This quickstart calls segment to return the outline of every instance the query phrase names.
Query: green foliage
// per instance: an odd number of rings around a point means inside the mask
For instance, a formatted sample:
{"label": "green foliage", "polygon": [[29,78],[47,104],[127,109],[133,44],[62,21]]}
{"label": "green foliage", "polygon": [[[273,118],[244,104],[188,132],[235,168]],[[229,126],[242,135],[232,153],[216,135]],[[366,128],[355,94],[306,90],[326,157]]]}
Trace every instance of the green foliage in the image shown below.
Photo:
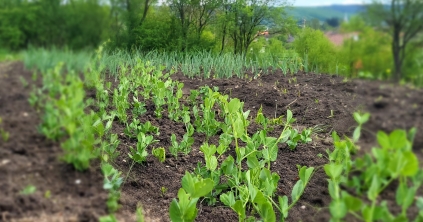
{"label": "green foliage", "polygon": [[[9,133],[2,128],[0,127],[0,135],[2,139],[3,142],[7,142],[9,138],[10,134],[9,136]],[[0,125],[1,127],[2,122],[2,118],[0,118]]]}
{"label": "green foliage", "polygon": [[196,205],[200,197],[207,195],[213,188],[214,182],[210,179],[205,179],[194,176],[187,171],[182,179],[182,187],[178,193],[178,197],[179,201],[173,199],[170,206],[169,212],[171,220],[175,222],[185,222],[194,221],[197,215],[198,211]]}
{"label": "green foliage", "polygon": [[63,47],[67,46],[73,49],[80,49],[90,47],[96,47],[108,37],[110,20],[108,7],[102,4],[97,0],[80,0],[68,2],[62,5],[60,0],[21,1],[9,5],[14,0],[3,0],[9,6],[0,8],[0,46],[12,50],[24,49],[31,45],[38,47]]}
{"label": "green foliage", "polygon": [[108,209],[110,213],[113,213],[117,211],[119,207],[118,201],[120,197],[120,187],[123,181],[122,176],[121,178],[121,173],[117,170],[111,165],[107,163],[106,163],[101,166],[102,173],[103,171],[104,179],[103,188],[109,191],[109,194],[107,202]]}
{"label": "green foliage", "polygon": [[158,148],[153,148],[152,151],[153,156],[155,156],[159,161],[159,162],[163,163],[164,162],[166,157],[165,151],[166,150],[162,147]]}
{"label": "green foliage", "polygon": [[[333,221],[340,221],[349,213],[356,217],[357,219],[365,221],[373,221],[377,220],[386,221],[408,221],[407,216],[407,209],[415,202],[419,205],[418,199],[414,198],[423,180],[423,172],[419,167],[419,163],[416,156],[412,151],[412,143],[415,133],[415,129],[411,129],[409,133],[403,130],[395,130],[388,135],[380,130],[377,134],[377,140],[380,147],[372,148],[371,152],[366,154],[362,157],[351,160],[350,153],[354,152],[355,144],[348,138],[341,140],[334,132],[333,136],[335,148],[333,152],[328,151],[329,163],[324,166],[324,169],[329,178],[329,191],[332,201],[329,207]],[[401,207],[401,213],[397,215],[393,215],[388,208],[386,200],[381,199],[380,194],[394,181],[398,181],[398,185],[396,193],[396,204]],[[370,118],[368,114],[360,115],[356,112],[354,116],[360,127]],[[343,190],[343,186],[349,186],[349,191]],[[355,137],[354,141],[357,141],[359,137]],[[351,170],[357,173],[350,174]]]}
{"label": "green foliage", "polygon": [[143,132],[139,132],[137,136],[137,139],[138,141],[136,145],[136,149],[130,147],[130,153],[128,154],[131,159],[138,163],[142,163],[146,161],[146,157],[148,156],[148,152],[147,152],[146,148],[152,144],[158,142],[158,140],[154,140],[153,136],[150,135],[146,136]]}
{"label": "green foliage", "polygon": [[36,192],[36,190],[37,190],[35,186],[31,185],[26,186],[21,192],[20,190],[20,194],[25,195],[30,195]]}
{"label": "green foliage", "polygon": [[87,113],[85,111],[88,102],[85,101],[85,92],[82,81],[75,72],[71,71],[62,77],[62,64],[59,63],[53,70],[49,70],[42,74],[43,79],[43,88],[34,91],[29,101],[35,106],[41,108],[44,112],[39,129],[47,138],[54,140],[60,140],[66,136],[66,140],[62,140],[61,145],[64,151],[62,158],[65,162],[70,163],[78,170],[86,170],[89,166],[90,160],[98,156],[98,152],[93,148],[99,143],[101,138],[109,128],[105,128],[102,122],[104,120],[93,112]]}
{"label": "green foliage", "polygon": [[[343,25],[343,29],[347,32],[350,32],[350,30],[359,31],[360,33],[356,39],[347,39],[344,43],[340,53],[340,61],[347,65],[348,74],[353,77],[358,77],[374,79],[386,79],[391,77],[391,69],[393,65],[392,60],[391,48],[390,44],[391,38],[387,35],[376,30],[369,26],[364,26],[363,21],[359,18],[355,18],[349,23]],[[365,73],[370,73],[370,75],[366,77]]]}
{"label": "green foliage", "polygon": [[305,66],[307,65],[311,71],[318,73],[337,73],[337,67],[340,65],[338,60],[338,51],[335,47],[327,38],[324,33],[318,30],[314,30],[310,28],[305,28],[297,37],[293,43],[294,50],[300,55],[307,55],[307,60],[304,65]]}
{"label": "green foliage", "polygon": [[368,121],[370,117],[370,113],[366,113],[360,114],[359,112],[355,112],[354,111],[353,116],[355,120],[358,124],[358,125],[355,129],[353,133],[353,141],[356,142],[359,140],[361,133],[362,125]]}
{"label": "green foliage", "polygon": [[68,71],[72,71],[79,72],[85,71],[90,61],[92,56],[90,52],[84,51],[74,52],[70,50],[61,50],[53,47],[52,49],[36,48],[30,48],[23,53],[23,61],[27,69],[36,69],[44,73],[51,69],[55,68],[58,63],[63,63],[63,67]]}

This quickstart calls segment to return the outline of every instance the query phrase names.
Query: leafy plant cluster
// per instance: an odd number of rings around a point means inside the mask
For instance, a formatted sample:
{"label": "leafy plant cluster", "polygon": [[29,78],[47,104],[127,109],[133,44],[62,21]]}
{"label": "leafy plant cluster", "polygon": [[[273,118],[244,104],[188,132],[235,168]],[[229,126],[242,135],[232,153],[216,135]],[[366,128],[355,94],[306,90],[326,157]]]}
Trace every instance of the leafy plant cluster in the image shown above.
{"label": "leafy plant cluster", "polygon": [[[278,174],[270,172],[271,163],[277,160],[278,145],[295,139],[295,131],[290,125],[293,121],[292,112],[288,110],[283,130],[279,137],[268,137],[266,129],[261,130],[252,136],[248,136],[247,129],[250,122],[248,119],[249,113],[242,110],[243,104],[237,99],[228,100],[228,96],[208,89],[205,97],[203,110],[207,113],[215,102],[221,109],[223,122],[219,124],[213,121],[214,115],[202,115],[203,121],[200,125],[205,133],[208,129],[220,128],[223,132],[220,136],[219,145],[204,143],[200,148],[204,155],[205,161],[205,167],[199,163],[194,173],[198,180],[204,180],[212,184],[212,190],[203,197],[213,206],[218,200],[238,213],[240,220],[252,220],[255,214],[260,215],[266,221],[276,221],[275,209],[281,213],[283,221],[288,215],[288,210],[299,200],[315,168],[299,167],[300,179],[293,189],[290,203],[287,196],[278,197],[278,204],[274,201],[276,188],[280,178]],[[182,209],[189,215],[195,215],[196,207]],[[231,143],[235,143],[235,158],[228,153]],[[185,217],[182,221],[192,221],[196,217]],[[176,214],[172,206],[169,214]],[[264,118],[262,122],[269,121]],[[219,164],[218,160],[224,158]],[[184,201],[182,196],[179,201]],[[309,139],[302,142],[309,142]],[[246,164],[247,168],[242,166]]]}
{"label": "leafy plant cluster", "polygon": [[[193,174],[187,173],[183,180],[183,188],[178,192],[179,201],[173,201],[170,209],[172,219],[178,218],[189,221],[194,219],[197,213],[196,204],[199,198],[204,197],[210,204],[214,204],[219,200],[239,213],[242,220],[257,214],[267,219],[276,218],[275,209],[281,212],[285,219],[288,211],[298,200],[305,188],[315,168],[299,167],[299,174],[301,178],[295,187],[291,196],[291,202],[286,196],[277,198],[275,194],[279,177],[276,173],[271,173],[271,163],[277,160],[278,145],[285,143],[293,150],[299,142],[306,143],[311,141],[311,129],[299,132],[290,125],[296,120],[292,116],[292,112],[288,110],[286,119],[269,120],[260,111],[256,121],[264,128],[250,137],[247,131],[250,122],[249,113],[242,110],[243,104],[237,99],[228,100],[228,96],[220,94],[217,88],[204,87],[197,90],[191,90],[190,94],[184,97],[182,92],[183,84],[170,79],[169,75],[155,69],[148,63],[139,63],[129,70],[124,65],[120,66],[119,84],[114,91],[121,98],[112,100],[116,107],[120,102],[123,110],[116,109],[116,115],[122,123],[126,125],[125,133],[128,137],[137,139],[136,148],[130,147],[129,157],[136,163],[143,163],[148,155],[147,148],[158,141],[153,138],[158,132],[158,128],[153,127],[149,122],[141,123],[137,115],[133,115],[133,122],[127,123],[124,116],[136,107],[135,103],[154,104],[154,115],[158,118],[163,118],[163,110],[167,109],[167,118],[184,124],[186,132],[179,142],[175,134],[171,134],[169,152],[177,158],[179,152],[188,155],[194,142],[193,133],[200,133],[206,135],[206,142],[199,148],[204,154],[205,166],[199,165]],[[268,136],[268,121],[270,125],[283,124],[283,130],[278,138]],[[153,148],[151,153],[161,161],[165,160],[165,148]],[[219,145],[208,144],[209,138],[220,134]],[[235,144],[236,158],[229,155],[231,144]],[[135,91],[132,102],[128,101],[129,93]],[[190,107],[181,104],[182,99],[186,101]],[[219,164],[218,159],[227,158]],[[275,197],[279,203],[275,203]],[[248,168],[242,166],[246,164]]]}
{"label": "leafy plant cluster", "polygon": [[[332,135],[334,142],[334,151],[327,150],[329,161],[324,167],[324,169],[329,178],[329,191],[332,201],[329,207],[332,217],[332,221],[342,221],[347,215],[351,215],[357,219],[363,221],[410,221],[407,215],[408,209],[414,204],[420,212],[413,221],[423,221],[423,197],[416,197],[417,191],[421,186],[423,179],[423,171],[419,166],[419,162],[412,150],[412,144],[416,131],[415,127],[409,131],[401,130],[395,130],[389,134],[382,131],[377,132],[377,137],[378,147],[372,148],[370,152],[361,157],[354,159],[351,158],[351,154],[357,150],[355,143],[358,139],[359,130],[354,131],[353,140],[347,137],[341,139],[334,131]],[[386,201],[381,194],[389,187],[396,186],[395,203],[401,208],[401,212],[397,214],[393,214],[390,210]],[[361,115],[355,112],[354,117],[360,125],[356,128],[361,128],[363,123],[369,118],[368,114]]]}
{"label": "leafy plant cluster", "polygon": [[[78,170],[86,170],[89,166],[90,160],[97,157],[99,153],[94,147],[100,143],[102,138],[111,127],[111,121],[109,116],[99,116],[93,111],[86,112],[86,108],[92,101],[85,101],[85,95],[84,84],[77,74],[71,70],[65,74],[62,68],[64,64],[58,64],[55,68],[42,73],[43,88],[34,89],[30,96],[30,103],[38,109],[41,109],[43,113],[42,118],[42,122],[39,127],[40,132],[50,139],[61,142],[61,146],[65,152],[62,158],[65,162],[70,163]],[[105,128],[103,121],[107,120],[109,121]]]}

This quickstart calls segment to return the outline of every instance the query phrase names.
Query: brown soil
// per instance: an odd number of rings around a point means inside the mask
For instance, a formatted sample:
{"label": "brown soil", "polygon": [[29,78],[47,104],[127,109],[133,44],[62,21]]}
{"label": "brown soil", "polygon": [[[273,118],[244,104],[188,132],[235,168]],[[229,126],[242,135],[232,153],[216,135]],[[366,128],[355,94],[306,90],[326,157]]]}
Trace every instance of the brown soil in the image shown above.
{"label": "brown soil", "polygon": [[[172,77],[185,83],[184,92],[206,85],[219,87],[220,92],[245,101],[244,110],[251,110],[250,116],[254,117],[262,104],[264,114],[269,117],[280,116],[289,108],[297,119],[295,127],[301,128],[319,126],[323,131],[314,135],[312,143],[300,145],[293,152],[281,145],[277,160],[272,166],[272,170],[281,176],[277,195],[289,195],[297,179],[297,165],[302,165],[318,167],[326,163],[326,159],[317,157],[320,153],[324,154],[326,149],[331,148],[330,132],[335,130],[340,134],[350,135],[355,126],[352,113],[357,110],[371,112],[370,121],[365,124],[361,144],[362,152],[368,151],[375,141],[374,135],[377,130],[390,131],[397,128],[408,129],[414,126],[419,129],[413,149],[423,162],[423,91],[381,82],[354,80],[345,81],[341,78],[325,75],[299,73],[294,76],[285,76],[278,72],[271,75],[265,75],[251,81],[236,78],[226,79],[188,79],[179,73]],[[61,153],[59,144],[47,141],[44,137],[38,134],[36,128],[39,122],[39,114],[29,106],[27,100],[31,88],[24,88],[19,80],[21,76],[31,83],[31,73],[24,70],[21,63],[6,64],[2,63],[0,69],[0,116],[4,121],[0,127],[11,133],[8,143],[0,143],[0,188],[0,210],[3,216],[0,220],[6,220],[28,218],[39,218],[30,221],[38,221],[44,216],[50,217],[50,221],[60,221],[52,218],[58,215],[65,219],[73,218],[73,221],[93,220],[106,213],[105,203],[107,195],[102,189],[102,176],[95,164],[88,172],[79,173],[57,160]],[[113,131],[118,134],[121,141],[119,148],[121,155],[115,160],[115,166],[125,175],[129,172],[128,177],[122,187],[121,208],[118,213],[119,221],[132,221],[137,206],[140,202],[145,210],[146,221],[169,221],[168,212],[170,203],[181,186],[181,178],[187,170],[192,172],[198,162],[204,162],[203,157],[198,148],[205,139],[204,135],[194,133],[195,141],[192,152],[187,156],[180,155],[177,159],[167,154],[165,163],[160,163],[156,158],[150,155],[144,165],[135,164],[130,170],[131,162],[128,156],[128,146],[135,146],[135,141],[126,137],[123,133],[124,127],[115,121]],[[289,213],[289,221],[329,221],[330,216],[327,207],[330,202],[325,174],[322,169],[318,169],[297,205]],[[154,138],[160,140],[154,147],[169,147],[172,132],[180,140],[185,131],[183,124],[175,123],[167,118],[165,113],[162,119],[154,118],[154,106],[147,106],[148,112],[141,117],[141,122],[148,121],[160,128],[160,135]],[[237,215],[231,210],[221,205],[210,207],[203,203],[198,205],[199,213],[196,221],[237,221]],[[25,196],[18,193],[29,183],[37,187],[35,194]],[[391,187],[383,195],[388,198],[394,198],[395,187]],[[44,194],[47,190],[51,190],[51,198],[45,198]],[[253,123],[249,131],[254,132],[258,127]],[[272,134],[277,135],[281,130],[277,127]],[[214,137],[210,141],[215,144],[219,138]],[[75,179],[81,179],[81,184],[75,185]],[[410,216],[415,215],[417,210],[411,209]],[[168,190],[164,193],[160,192],[162,187]]]}

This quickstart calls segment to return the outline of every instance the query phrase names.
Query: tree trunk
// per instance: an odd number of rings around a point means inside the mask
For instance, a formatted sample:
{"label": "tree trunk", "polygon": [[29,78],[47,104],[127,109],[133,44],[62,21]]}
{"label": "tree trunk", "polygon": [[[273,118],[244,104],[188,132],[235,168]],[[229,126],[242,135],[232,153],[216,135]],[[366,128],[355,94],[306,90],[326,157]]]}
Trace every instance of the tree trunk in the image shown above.
{"label": "tree trunk", "polygon": [[400,28],[399,28],[396,26],[394,26],[393,36],[392,49],[393,56],[394,60],[394,68],[393,79],[395,82],[399,82],[401,79],[401,71],[402,65],[400,39]]}

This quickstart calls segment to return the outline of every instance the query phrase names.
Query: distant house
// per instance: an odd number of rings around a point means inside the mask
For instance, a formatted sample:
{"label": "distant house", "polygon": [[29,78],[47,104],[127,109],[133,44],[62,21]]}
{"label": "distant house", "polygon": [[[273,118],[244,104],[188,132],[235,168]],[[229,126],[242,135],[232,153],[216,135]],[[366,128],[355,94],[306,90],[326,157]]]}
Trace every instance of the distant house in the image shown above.
{"label": "distant house", "polygon": [[341,46],[346,39],[355,39],[353,40],[358,41],[359,37],[359,33],[358,32],[344,33],[339,33],[332,31],[328,32],[326,32],[325,35],[333,44],[337,46]]}

